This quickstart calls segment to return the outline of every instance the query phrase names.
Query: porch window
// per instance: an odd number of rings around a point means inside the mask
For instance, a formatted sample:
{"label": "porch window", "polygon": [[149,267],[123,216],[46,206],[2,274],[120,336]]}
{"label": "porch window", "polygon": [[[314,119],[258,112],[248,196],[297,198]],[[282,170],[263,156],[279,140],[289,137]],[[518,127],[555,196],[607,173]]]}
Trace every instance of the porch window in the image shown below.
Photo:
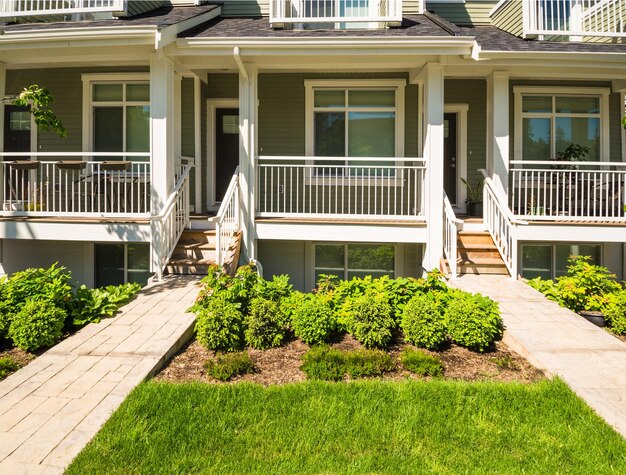
{"label": "porch window", "polygon": [[391,245],[369,244],[357,244],[348,243],[344,244],[315,244],[315,281],[318,282],[320,274],[335,275],[342,279],[349,280],[355,277],[360,278],[367,276],[380,277],[384,275],[395,277],[395,246]]}
{"label": "porch window", "polygon": [[569,243],[567,244],[528,244],[522,245],[522,265],[521,273],[522,277],[530,279],[536,277],[540,277],[544,279],[553,279],[567,273],[568,258],[571,256],[591,256],[594,263],[601,264],[601,255],[602,245],[598,244],[579,244]]}

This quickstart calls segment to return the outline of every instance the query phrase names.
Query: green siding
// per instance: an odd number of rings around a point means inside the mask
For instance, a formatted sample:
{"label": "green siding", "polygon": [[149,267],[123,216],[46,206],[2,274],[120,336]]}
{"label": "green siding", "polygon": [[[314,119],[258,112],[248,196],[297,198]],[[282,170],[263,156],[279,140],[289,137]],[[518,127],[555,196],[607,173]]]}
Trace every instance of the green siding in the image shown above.
{"label": "green siding", "polygon": [[145,12],[150,11],[163,6],[164,2],[162,1],[133,0],[129,0],[127,3],[127,8],[126,10],[127,16],[133,16],[138,15]]}
{"label": "green siding", "polygon": [[492,24],[496,27],[517,36],[522,36],[523,32],[523,21],[522,2],[510,2],[498,10],[492,18]]}
{"label": "green siding", "polygon": [[498,0],[485,0],[481,1],[473,0],[468,0],[463,3],[455,3],[431,1],[427,1],[426,6],[427,10],[440,16],[455,24],[463,26],[488,25],[491,24],[489,13],[492,8],[498,3]]}
{"label": "green siding", "polygon": [[208,98],[238,98],[239,92],[239,83],[238,74],[209,74],[208,78],[207,95]]}

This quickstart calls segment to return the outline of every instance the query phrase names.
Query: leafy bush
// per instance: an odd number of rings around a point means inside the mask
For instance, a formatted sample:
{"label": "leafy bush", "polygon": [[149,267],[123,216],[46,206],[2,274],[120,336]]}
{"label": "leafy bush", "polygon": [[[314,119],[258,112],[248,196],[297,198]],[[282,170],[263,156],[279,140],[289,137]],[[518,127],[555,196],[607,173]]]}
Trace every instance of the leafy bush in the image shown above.
{"label": "leafy bush", "polygon": [[264,279],[259,278],[254,288],[254,296],[278,302],[282,299],[288,297],[293,291],[293,285],[289,283],[289,275],[282,275],[278,276],[273,276],[272,282]]}
{"label": "leafy bush", "polygon": [[141,289],[141,285],[134,283],[129,283],[116,286],[109,286],[102,288],[90,289],[83,285],[77,289],[76,294],[70,305],[70,315],[72,316],[74,325],[79,326],[92,322],[100,322],[103,317],[112,317],[119,308]]}
{"label": "leafy bush", "polygon": [[203,307],[209,304],[211,297],[220,294],[228,301],[237,305],[241,312],[244,314],[248,313],[248,309],[250,302],[254,297],[254,292],[260,277],[256,272],[255,268],[248,265],[239,267],[234,276],[229,276],[220,266],[214,265],[209,267],[207,276],[202,279],[203,288],[201,290],[195,304],[191,309],[195,314]]}
{"label": "leafy bush", "polygon": [[[336,329],[337,325],[336,319],[329,302],[324,296],[311,295],[307,295],[303,298],[296,298],[291,300],[297,300],[294,307],[291,311],[290,323],[295,335],[300,338],[307,344],[319,344],[327,341]],[[290,300],[287,304],[291,304]]]}
{"label": "leafy bush", "polygon": [[491,359],[499,368],[511,370],[519,370],[520,368],[517,362],[509,355],[504,355],[502,356],[495,357]]}
{"label": "leafy bush", "polygon": [[234,351],[241,348],[244,342],[243,335],[243,316],[234,303],[227,301],[223,295],[217,295],[207,300],[207,304],[197,312],[197,319],[195,328],[198,340],[202,345],[211,350]]}
{"label": "leafy bush", "polygon": [[342,351],[334,349],[327,345],[319,345],[311,348],[303,357],[303,365],[299,368],[307,375],[308,379],[330,381],[339,381],[343,379],[346,369],[345,357]]}
{"label": "leafy bush", "polygon": [[417,295],[410,300],[405,306],[401,323],[401,327],[405,335],[405,339],[419,347],[430,349],[438,349],[447,340],[447,329],[443,315],[439,307],[431,293],[424,295]]}
{"label": "leafy bush", "polygon": [[385,294],[376,294],[370,293],[354,298],[350,298],[345,301],[342,310],[343,317],[347,330],[359,341],[367,348],[385,348],[391,343],[396,324],[391,307]]}
{"label": "leafy bush", "polygon": [[247,352],[243,351],[242,352],[230,353],[216,356],[215,360],[208,360],[205,364],[205,369],[209,377],[222,381],[227,381],[231,379],[235,376],[252,373],[255,369],[254,363]]}
{"label": "leafy bush", "polygon": [[62,309],[58,308],[54,303],[48,300],[29,300],[22,307],[19,312],[15,314],[11,323],[9,331],[9,335],[17,347],[26,351],[34,351],[40,348],[54,345],[61,337],[66,316],[66,312]]}
{"label": "leafy bush", "polygon": [[16,314],[26,304],[27,299],[45,300],[52,303],[60,309],[64,309],[73,297],[72,288],[70,284],[71,274],[63,267],[58,267],[54,264],[47,269],[41,268],[30,268],[13,274],[5,283],[3,287],[3,295],[6,306]]}
{"label": "leafy bush", "polygon": [[607,303],[603,306],[602,311],[605,317],[605,321],[609,330],[614,333],[619,334],[626,334],[626,290],[621,290],[623,291],[608,295]]}
{"label": "leafy bush", "polygon": [[0,381],[6,378],[10,374],[16,371],[20,368],[20,365],[16,362],[10,357],[2,357],[0,360]]}
{"label": "leafy bush", "polygon": [[254,298],[251,302],[249,308],[249,314],[245,316],[244,322],[246,326],[245,333],[246,342],[252,347],[258,349],[267,349],[278,346],[281,344],[286,335],[285,320],[278,303],[271,300],[260,298]]}
{"label": "leafy bush", "polygon": [[[8,333],[13,314],[7,302],[3,300],[0,300],[0,343],[8,337]],[[1,299],[1,293],[0,296]]]}
{"label": "leafy bush", "polygon": [[412,349],[407,347],[401,352],[400,361],[404,368],[413,373],[420,376],[431,376],[435,377],[443,375],[443,363],[438,357],[430,355],[422,351]]}
{"label": "leafy bush", "polygon": [[501,336],[503,327],[497,304],[490,299],[479,294],[471,294],[464,292],[459,292],[449,302],[444,315],[445,320],[450,336],[455,343],[473,350],[481,352],[485,351],[491,343]]}
{"label": "leafy bush", "polygon": [[365,377],[373,377],[380,376],[386,372],[392,371],[395,367],[392,357],[388,354],[380,350],[355,350],[345,353],[345,370],[349,376],[353,379]]}

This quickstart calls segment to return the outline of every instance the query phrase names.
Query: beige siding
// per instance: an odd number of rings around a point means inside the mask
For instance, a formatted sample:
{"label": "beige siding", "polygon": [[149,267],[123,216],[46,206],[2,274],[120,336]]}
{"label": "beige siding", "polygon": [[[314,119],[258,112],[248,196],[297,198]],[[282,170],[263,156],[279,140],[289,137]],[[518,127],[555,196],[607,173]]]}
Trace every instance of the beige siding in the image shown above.
{"label": "beige siding", "polygon": [[491,22],[489,15],[490,10],[498,3],[498,0],[485,0],[481,1],[473,0],[468,0],[463,3],[436,2],[438,1],[427,1],[426,6],[428,11],[435,13],[451,22],[462,26],[489,25]]}
{"label": "beige siding", "polygon": [[522,2],[510,2],[503,7],[500,8],[492,18],[492,23],[494,26],[517,36],[522,36],[523,32],[523,21]]}
{"label": "beige siding", "polygon": [[420,5],[424,0],[403,0],[403,14],[408,15],[420,14]]}

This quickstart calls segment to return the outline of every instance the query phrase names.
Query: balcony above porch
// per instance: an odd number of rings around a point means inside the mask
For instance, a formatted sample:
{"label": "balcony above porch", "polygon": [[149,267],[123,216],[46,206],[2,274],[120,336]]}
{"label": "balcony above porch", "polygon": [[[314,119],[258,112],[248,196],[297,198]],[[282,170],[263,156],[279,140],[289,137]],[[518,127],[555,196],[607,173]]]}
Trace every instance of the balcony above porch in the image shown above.
{"label": "balcony above porch", "polygon": [[50,15],[74,15],[99,14],[123,12],[126,7],[126,0],[0,0],[0,18],[27,17]]}

